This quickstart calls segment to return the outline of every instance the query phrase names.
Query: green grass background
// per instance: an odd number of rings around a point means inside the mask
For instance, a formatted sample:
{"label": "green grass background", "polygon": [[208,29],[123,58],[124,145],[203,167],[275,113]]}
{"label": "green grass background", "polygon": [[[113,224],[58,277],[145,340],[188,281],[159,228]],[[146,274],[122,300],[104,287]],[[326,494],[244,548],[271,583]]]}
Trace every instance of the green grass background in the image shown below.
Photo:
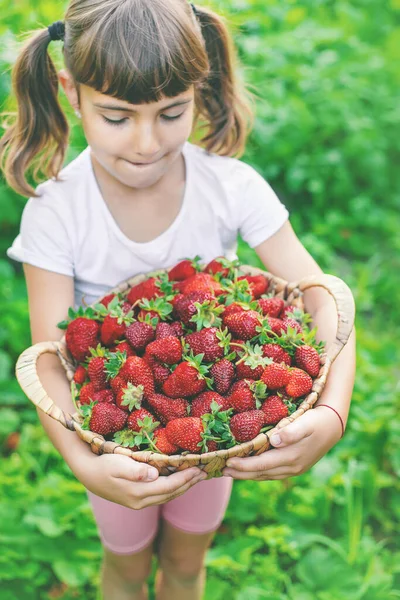
{"label": "green grass background", "polygon": [[[291,220],[300,238],[325,271],[341,276],[353,290],[357,302],[358,370],[350,417],[345,438],[306,474],[281,482],[236,482],[226,517],[207,556],[208,577],[205,600],[221,600],[228,595],[235,600],[386,600],[400,597],[399,502],[399,426],[400,241],[399,230],[400,150],[400,0],[354,0],[213,0],[210,5],[225,15],[232,27],[242,65],[242,75],[258,92],[257,119],[243,159],[254,166],[268,180],[291,212]],[[73,476],[42,431],[34,408],[21,392],[12,372],[17,356],[30,342],[27,296],[21,268],[7,259],[4,252],[16,235],[25,201],[0,180],[0,447],[2,456],[0,476],[0,576],[2,600],[97,599],[101,547],[83,486]],[[0,1],[3,18],[0,27],[0,103],[4,110],[10,90],[10,68],[16,57],[21,33],[63,18],[65,3],[46,0],[9,2]],[[79,125],[63,97],[73,130],[68,162],[86,145]],[[240,242],[240,259],[259,265],[255,252]],[[61,69],[59,45],[53,45],[50,52]],[[20,433],[18,447],[10,449],[10,433]]]}

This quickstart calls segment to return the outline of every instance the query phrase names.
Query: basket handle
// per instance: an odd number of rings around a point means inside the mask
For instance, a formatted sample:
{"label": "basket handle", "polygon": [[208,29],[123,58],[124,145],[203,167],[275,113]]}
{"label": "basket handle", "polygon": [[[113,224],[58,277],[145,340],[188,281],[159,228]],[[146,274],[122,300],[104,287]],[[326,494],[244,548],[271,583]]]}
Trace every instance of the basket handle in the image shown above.
{"label": "basket handle", "polygon": [[355,305],[353,296],[351,290],[344,281],[337,277],[329,274],[322,274],[304,278],[295,283],[288,284],[287,289],[288,296],[297,288],[301,293],[312,287],[322,287],[332,296],[335,302],[337,310],[338,321],[335,341],[329,347],[327,351],[327,357],[332,363],[346,344],[353,328],[355,316]]}
{"label": "basket handle", "polygon": [[60,409],[48,395],[43,386],[39,378],[37,371],[37,361],[40,356],[47,353],[59,355],[62,351],[62,343],[57,341],[49,341],[45,342],[40,342],[28,348],[22,352],[17,361],[15,370],[17,379],[20,386],[25,394],[34,404],[48,415],[58,421],[68,429],[75,431],[75,421],[71,414]]}

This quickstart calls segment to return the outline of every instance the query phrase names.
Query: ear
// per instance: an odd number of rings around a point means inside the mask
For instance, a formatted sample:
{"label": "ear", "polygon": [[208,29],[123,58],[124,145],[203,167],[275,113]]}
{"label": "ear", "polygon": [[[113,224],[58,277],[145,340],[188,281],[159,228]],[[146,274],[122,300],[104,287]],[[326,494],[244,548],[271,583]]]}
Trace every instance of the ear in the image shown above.
{"label": "ear", "polygon": [[62,86],[69,101],[74,110],[79,110],[79,99],[77,90],[73,81],[73,79],[69,72],[65,69],[63,69],[58,72],[58,78],[61,85]]}

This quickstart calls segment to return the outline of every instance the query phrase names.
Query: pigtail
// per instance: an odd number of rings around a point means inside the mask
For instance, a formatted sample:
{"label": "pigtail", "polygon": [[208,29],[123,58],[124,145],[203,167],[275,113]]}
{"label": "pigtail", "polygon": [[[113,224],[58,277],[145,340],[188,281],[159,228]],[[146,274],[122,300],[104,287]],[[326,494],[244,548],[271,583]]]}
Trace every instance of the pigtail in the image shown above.
{"label": "pigtail", "polygon": [[235,74],[236,56],[233,41],[222,17],[205,7],[199,7],[196,3],[195,12],[204,40],[210,66],[209,74],[199,91],[196,103],[199,116],[203,117],[209,124],[208,133],[199,141],[208,151],[212,151],[222,155],[235,155],[239,157],[244,153],[246,138],[254,123],[254,111],[253,107],[254,97],[237,79]]}
{"label": "pigtail", "polygon": [[0,166],[4,173],[7,183],[21,195],[38,197],[34,190],[26,180],[25,173],[40,152],[41,154],[33,171],[33,176],[36,181],[39,170],[48,178],[56,177],[62,166],[67,148],[69,135],[69,126],[58,99],[58,81],[56,69],[48,53],[48,46],[51,40],[47,27],[28,40],[22,48],[12,70],[12,87],[17,103],[17,113],[2,113],[14,117],[14,124],[4,123],[5,132],[0,141]]}

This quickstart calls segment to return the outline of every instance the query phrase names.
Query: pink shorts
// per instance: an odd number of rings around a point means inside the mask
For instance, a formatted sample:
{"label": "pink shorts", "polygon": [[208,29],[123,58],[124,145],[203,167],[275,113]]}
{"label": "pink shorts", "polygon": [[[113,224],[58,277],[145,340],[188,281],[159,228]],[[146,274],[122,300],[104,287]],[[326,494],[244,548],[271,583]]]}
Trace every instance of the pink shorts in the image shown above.
{"label": "pink shorts", "polygon": [[222,522],[231,494],[233,479],[229,477],[221,477],[198,482],[182,495],[164,504],[151,506],[138,510],[131,509],[98,496],[87,490],[87,494],[92,507],[97,526],[100,539],[103,545],[112,552],[116,554],[129,554],[141,551],[154,540],[158,532],[159,521],[161,517],[173,526],[188,533],[203,534],[216,530]]}

